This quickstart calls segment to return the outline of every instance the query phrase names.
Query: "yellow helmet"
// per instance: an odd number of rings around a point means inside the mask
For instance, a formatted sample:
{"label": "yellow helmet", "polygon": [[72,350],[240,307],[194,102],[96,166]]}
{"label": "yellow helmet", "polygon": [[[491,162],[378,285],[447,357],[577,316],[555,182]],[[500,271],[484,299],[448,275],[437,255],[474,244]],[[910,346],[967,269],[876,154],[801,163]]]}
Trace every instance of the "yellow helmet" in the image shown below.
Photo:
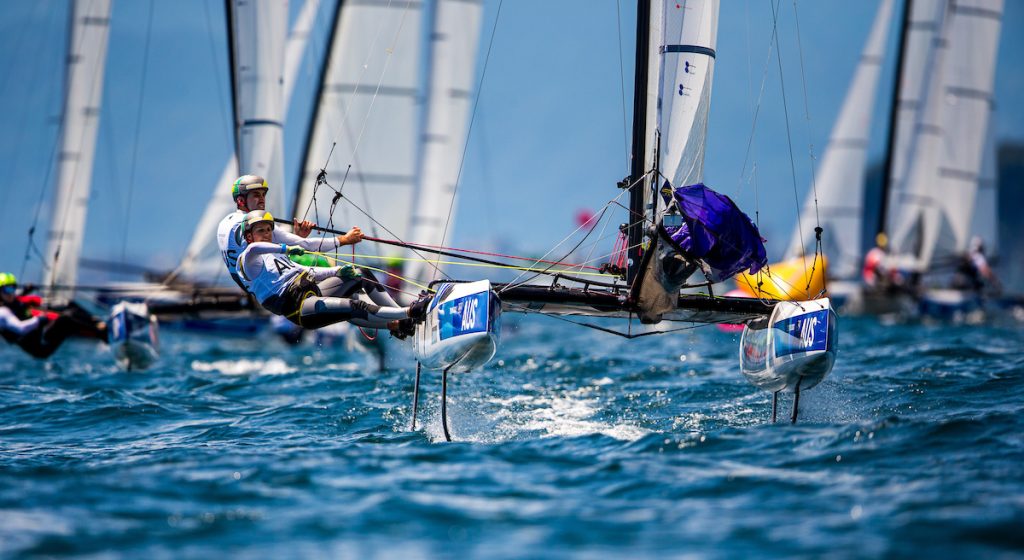
{"label": "yellow helmet", "polygon": [[17,282],[16,278],[13,274],[5,272],[0,272],[0,289],[9,286],[16,286]]}
{"label": "yellow helmet", "polygon": [[260,210],[256,210],[246,213],[244,220],[243,235],[250,232],[258,223],[269,223],[273,230],[274,224],[274,218],[271,213]]}

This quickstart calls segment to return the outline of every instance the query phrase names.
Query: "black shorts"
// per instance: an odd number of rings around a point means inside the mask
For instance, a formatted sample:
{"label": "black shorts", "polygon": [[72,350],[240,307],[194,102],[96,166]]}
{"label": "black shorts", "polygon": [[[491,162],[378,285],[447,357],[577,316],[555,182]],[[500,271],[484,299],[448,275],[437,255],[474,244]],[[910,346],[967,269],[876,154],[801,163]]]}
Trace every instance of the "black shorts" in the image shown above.
{"label": "black shorts", "polygon": [[284,316],[298,325],[298,315],[303,301],[310,297],[320,297],[321,293],[317,285],[307,274],[303,273],[290,284],[281,295],[274,295],[261,302],[262,307],[274,314]]}

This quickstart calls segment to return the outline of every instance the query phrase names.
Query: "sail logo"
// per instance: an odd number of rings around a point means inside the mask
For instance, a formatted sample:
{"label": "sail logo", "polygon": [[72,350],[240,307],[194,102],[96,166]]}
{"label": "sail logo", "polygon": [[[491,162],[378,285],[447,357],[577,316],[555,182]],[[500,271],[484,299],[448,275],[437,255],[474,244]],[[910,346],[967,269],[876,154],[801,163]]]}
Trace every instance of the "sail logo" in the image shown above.
{"label": "sail logo", "polygon": [[776,357],[799,353],[826,350],[828,346],[828,309],[818,311],[780,320],[773,324],[774,334],[774,348]]}
{"label": "sail logo", "polygon": [[443,340],[468,333],[482,332],[487,330],[487,292],[481,292],[443,303],[439,306],[437,315],[439,324],[439,339]]}
{"label": "sail logo", "polygon": [[811,317],[810,319],[806,320],[802,323],[800,337],[800,341],[804,348],[812,347],[814,343],[815,332],[818,322],[817,317]]}

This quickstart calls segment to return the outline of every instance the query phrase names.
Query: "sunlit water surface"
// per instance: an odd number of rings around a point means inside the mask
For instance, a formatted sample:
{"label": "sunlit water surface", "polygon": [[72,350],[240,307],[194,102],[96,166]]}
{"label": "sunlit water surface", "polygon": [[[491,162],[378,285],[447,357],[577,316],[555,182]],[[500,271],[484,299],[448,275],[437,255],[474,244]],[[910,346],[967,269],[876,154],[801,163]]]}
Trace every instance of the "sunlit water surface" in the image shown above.
{"label": "sunlit water surface", "polygon": [[[486,369],[449,379],[449,412],[454,443],[444,443],[439,416],[440,375],[424,375],[418,430],[410,431],[414,366],[408,350],[390,352],[387,371],[377,372],[366,358],[337,350],[164,333],[162,362],[147,372],[119,373],[103,346],[70,343],[48,362],[35,361],[6,346],[0,348],[0,554],[211,558],[220,553],[246,557],[555,557],[946,556],[1024,554],[1024,331],[1019,327],[882,326],[874,321],[842,319],[839,363],[827,381],[802,396],[799,424],[769,423],[771,397],[748,386],[737,369],[737,336],[706,329],[628,341],[540,317],[507,322],[500,354]],[[788,415],[791,399],[780,402],[780,420]]]}

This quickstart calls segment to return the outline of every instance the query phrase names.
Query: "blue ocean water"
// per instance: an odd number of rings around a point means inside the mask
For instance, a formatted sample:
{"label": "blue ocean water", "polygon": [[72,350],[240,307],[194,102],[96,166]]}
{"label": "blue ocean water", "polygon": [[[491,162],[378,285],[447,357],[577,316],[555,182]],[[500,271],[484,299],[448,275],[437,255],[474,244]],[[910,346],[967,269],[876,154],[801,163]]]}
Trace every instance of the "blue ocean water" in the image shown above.
{"label": "blue ocean water", "polygon": [[[873,320],[840,319],[840,359],[829,379],[801,397],[800,423],[769,423],[770,396],[747,385],[737,369],[737,336],[706,329],[629,341],[540,317],[506,323],[500,355],[486,369],[450,378],[449,407],[454,443],[444,443],[439,420],[439,374],[425,374],[419,430],[409,431],[414,370],[409,352],[392,352],[383,373],[341,348],[288,347],[278,343],[164,333],[162,362],[147,372],[119,373],[102,347],[75,341],[46,363],[34,360],[7,346],[0,348],[0,555],[132,557],[436,557],[543,558],[1023,556],[1024,550],[1024,329],[1017,327],[882,325]],[[780,421],[792,402],[788,397],[780,405]]]}

